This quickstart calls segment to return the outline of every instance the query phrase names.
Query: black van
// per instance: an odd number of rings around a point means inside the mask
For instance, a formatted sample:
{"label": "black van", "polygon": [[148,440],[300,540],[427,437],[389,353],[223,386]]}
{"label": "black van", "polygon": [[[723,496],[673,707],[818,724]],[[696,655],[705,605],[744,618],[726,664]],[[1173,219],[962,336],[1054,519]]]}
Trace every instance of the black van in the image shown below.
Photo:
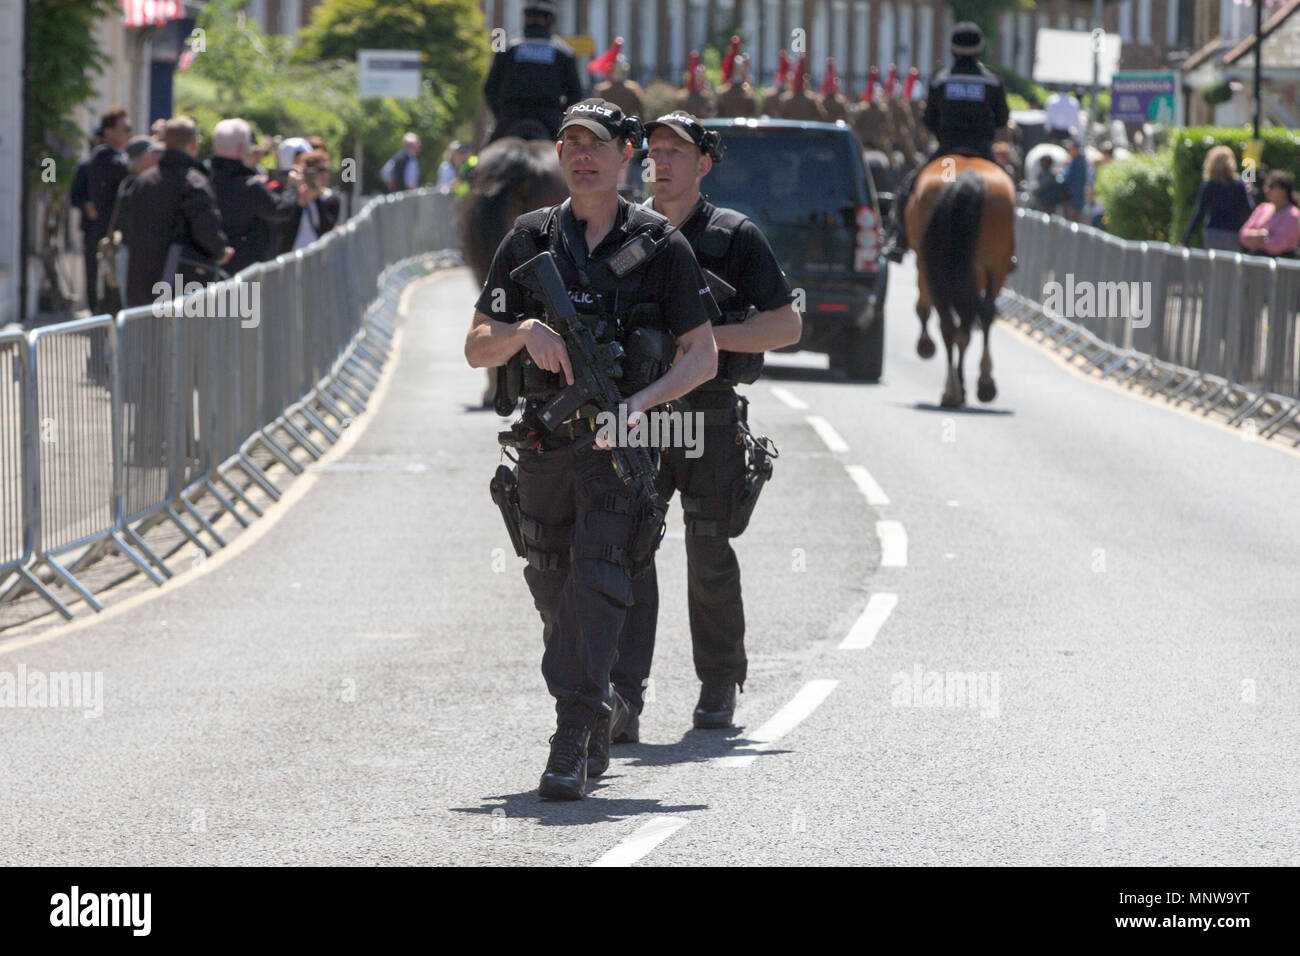
{"label": "black van", "polygon": [[847,124],[761,119],[705,119],[702,125],[720,131],[726,155],[702,181],[702,191],[713,204],[732,208],[752,218],[766,234],[793,288],[802,291],[803,333],[800,343],[781,351],[810,350],[828,354],[832,370],[841,370],[854,380],[877,381],[882,374],[884,339],[884,311],[888,263],[881,254],[882,234],[881,213],[859,141]]}

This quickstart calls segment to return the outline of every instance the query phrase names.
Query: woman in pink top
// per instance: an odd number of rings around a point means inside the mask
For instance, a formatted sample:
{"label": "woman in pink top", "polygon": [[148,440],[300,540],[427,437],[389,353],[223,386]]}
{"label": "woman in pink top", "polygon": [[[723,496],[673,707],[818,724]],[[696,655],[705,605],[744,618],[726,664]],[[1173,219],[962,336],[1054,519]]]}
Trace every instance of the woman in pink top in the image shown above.
{"label": "woman in pink top", "polygon": [[1247,221],[1240,229],[1239,236],[1243,246],[1250,252],[1276,256],[1293,254],[1300,245],[1300,212],[1295,201],[1293,177],[1288,173],[1277,169],[1267,176],[1264,188],[1266,201],[1257,206]]}

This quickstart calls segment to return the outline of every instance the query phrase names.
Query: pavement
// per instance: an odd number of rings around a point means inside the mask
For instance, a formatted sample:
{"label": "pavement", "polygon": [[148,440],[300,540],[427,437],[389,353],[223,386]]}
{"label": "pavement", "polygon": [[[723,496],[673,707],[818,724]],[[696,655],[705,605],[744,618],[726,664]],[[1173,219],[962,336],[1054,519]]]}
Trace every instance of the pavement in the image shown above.
{"label": "pavement", "polygon": [[[697,684],[691,662],[679,507],[660,553],[661,627],[640,744],[615,747],[613,765],[580,803],[544,804],[535,795],[554,715],[540,673],[540,625],[486,485],[499,459],[496,415],[471,409],[482,383],[461,352],[476,289],[460,269],[427,279],[411,294],[398,357],[355,436],[311,470],[301,491],[201,570],[100,619],[0,645],[0,861],[11,864],[1059,864],[1285,864],[1296,858],[1294,574],[1300,555],[1297,460],[1278,449],[1087,380],[1004,326],[993,328],[995,402],[958,411],[938,409],[944,368],[915,357],[914,274],[904,265],[891,280],[884,379],[876,386],[833,381],[821,356],[779,354],[749,393],[754,430],[775,437],[782,453],[749,529],[736,543],[745,584],[750,674],[731,732],[691,730]],[[88,674],[81,707],[6,706],[5,674],[39,685],[50,675]]]}

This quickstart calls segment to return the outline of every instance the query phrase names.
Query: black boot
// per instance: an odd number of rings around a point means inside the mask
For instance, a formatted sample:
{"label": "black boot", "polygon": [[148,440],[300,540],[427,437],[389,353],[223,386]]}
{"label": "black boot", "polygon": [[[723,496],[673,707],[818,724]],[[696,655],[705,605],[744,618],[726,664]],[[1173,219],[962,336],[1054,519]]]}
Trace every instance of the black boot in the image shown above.
{"label": "black boot", "polygon": [[694,712],[694,727],[698,729],[724,729],[732,726],[736,696],[736,684],[732,681],[724,682],[705,682],[702,686],[700,697]]}
{"label": "black boot", "polygon": [[631,713],[628,718],[621,733],[616,734],[612,736],[612,743],[616,744],[627,743],[639,743],[639,715]]}
{"label": "black boot", "polygon": [[611,698],[612,712],[598,717],[592,729],[589,741],[586,762],[586,773],[588,777],[597,777],[605,773],[608,768],[610,759],[610,746],[614,738],[624,732],[630,713],[630,709],[627,703],[615,690]]}
{"label": "black boot", "polygon": [[538,790],[540,798],[550,800],[576,800],[585,797],[587,751],[591,724],[572,719],[560,718],[556,732],[550,739],[551,749],[546,768],[541,778]]}

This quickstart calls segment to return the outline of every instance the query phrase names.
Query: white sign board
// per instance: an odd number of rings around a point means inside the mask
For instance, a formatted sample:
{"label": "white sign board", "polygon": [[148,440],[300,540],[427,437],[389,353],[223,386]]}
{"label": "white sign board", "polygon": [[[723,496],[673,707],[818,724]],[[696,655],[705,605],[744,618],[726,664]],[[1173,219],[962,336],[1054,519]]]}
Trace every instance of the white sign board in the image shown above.
{"label": "white sign board", "polygon": [[403,98],[417,98],[420,93],[421,70],[420,55],[419,51],[383,50],[359,50],[358,55],[358,95],[360,99],[384,97]]}
{"label": "white sign board", "polygon": [[[1037,34],[1032,79],[1039,84],[1054,84],[1091,86],[1093,79],[1093,38],[1091,32],[1050,29],[1038,29]],[[1103,87],[1109,86],[1113,72],[1118,72],[1122,45],[1121,37],[1117,34],[1102,35],[1099,62],[1098,84]]]}

